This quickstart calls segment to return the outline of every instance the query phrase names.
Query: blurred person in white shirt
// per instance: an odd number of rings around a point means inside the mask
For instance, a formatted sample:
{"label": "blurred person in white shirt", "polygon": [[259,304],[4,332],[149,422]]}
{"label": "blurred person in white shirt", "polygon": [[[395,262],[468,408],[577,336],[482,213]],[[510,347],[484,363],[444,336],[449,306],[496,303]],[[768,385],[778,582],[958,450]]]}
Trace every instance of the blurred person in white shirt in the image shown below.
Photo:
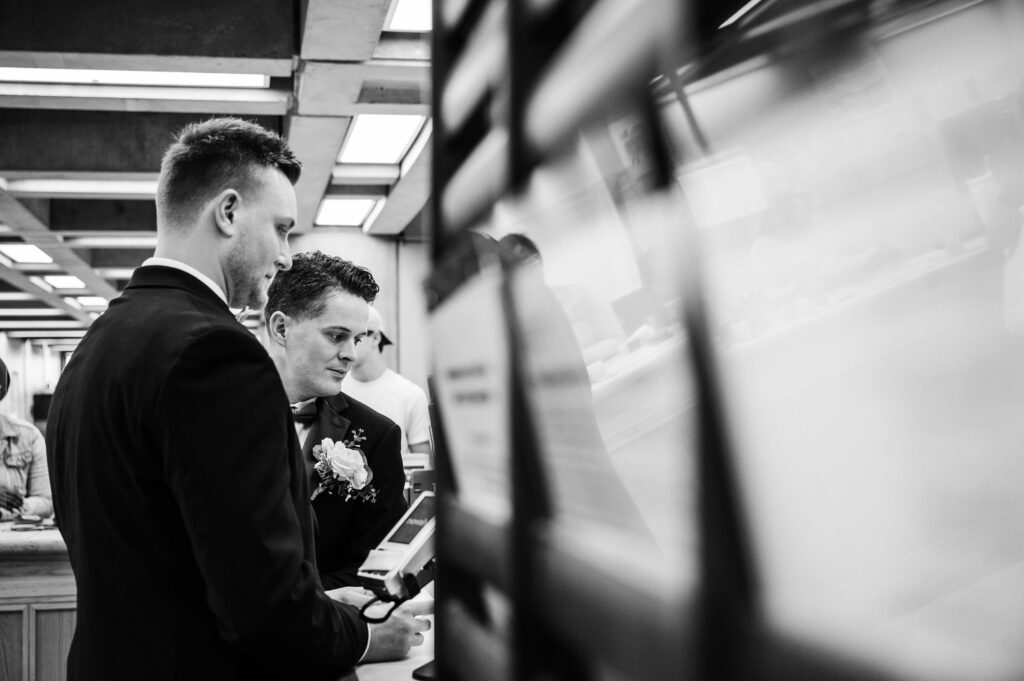
{"label": "blurred person in white shirt", "polygon": [[356,348],[357,358],[341,387],[344,393],[366,404],[394,421],[402,430],[402,452],[406,467],[425,467],[431,450],[428,402],[425,391],[418,385],[388,367],[384,357],[384,348],[394,342],[385,334],[382,316],[375,308],[371,307],[366,337]]}

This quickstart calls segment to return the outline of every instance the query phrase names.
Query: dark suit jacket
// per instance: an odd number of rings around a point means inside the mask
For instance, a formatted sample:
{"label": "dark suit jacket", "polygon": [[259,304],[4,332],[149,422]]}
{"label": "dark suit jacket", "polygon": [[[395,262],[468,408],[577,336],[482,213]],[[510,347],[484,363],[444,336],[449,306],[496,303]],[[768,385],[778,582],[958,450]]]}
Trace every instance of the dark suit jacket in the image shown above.
{"label": "dark suit jacket", "polygon": [[314,554],[314,528],[306,472],[281,380],[266,351],[207,286],[188,274],[172,268],[153,266],[138,268],[124,292],[89,329],[58,382],[49,414],[47,441],[56,512],[77,582],[77,624],[68,660],[68,681],[129,679],[250,680],[337,678],[356,662],[367,644],[367,629],[355,610],[326,598],[319,582]]}
{"label": "dark suit jacket", "polygon": [[354,432],[360,431],[365,439],[356,445],[364,452],[373,475],[372,484],[377,490],[376,502],[371,503],[355,499],[347,501],[335,494],[321,493],[312,503],[318,526],[316,554],[321,578],[325,588],[358,585],[357,571],[371,549],[379,543],[408,508],[404,493],[405,476],[401,454],[401,429],[394,422],[366,405],[343,394],[327,398],[319,398],[316,403],[317,415],[303,444],[303,452],[310,471],[311,490],[320,482],[320,476],[311,468],[316,459],[311,450],[326,437],[334,441],[351,441]]}

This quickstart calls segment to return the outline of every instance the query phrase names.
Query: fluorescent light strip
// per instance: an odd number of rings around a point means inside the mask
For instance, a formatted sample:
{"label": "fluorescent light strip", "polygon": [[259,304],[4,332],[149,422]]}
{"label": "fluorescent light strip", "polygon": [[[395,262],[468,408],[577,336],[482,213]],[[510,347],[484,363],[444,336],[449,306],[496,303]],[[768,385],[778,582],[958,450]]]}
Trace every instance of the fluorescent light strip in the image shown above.
{"label": "fluorescent light strip", "polygon": [[2,253],[12,260],[17,263],[31,263],[36,264],[49,263],[53,262],[52,258],[35,245],[27,244],[5,244],[0,246],[0,253]]}
{"label": "fluorescent light strip", "polygon": [[67,311],[50,308],[0,308],[0,317],[8,317],[12,318],[27,317],[68,317]]}
{"label": "fluorescent light strip", "polygon": [[724,28],[736,22],[761,2],[763,0],[750,0],[750,1],[719,26],[719,29]]}
{"label": "fluorescent light strip", "polygon": [[338,159],[338,163],[391,164],[399,164],[417,133],[422,127],[425,117],[418,115],[361,114],[356,116]]}
{"label": "fluorescent light strip", "polygon": [[0,67],[0,81],[8,82],[116,85],[206,87],[247,88],[269,88],[270,78],[262,74],[142,71],[79,69],[37,68]]}
{"label": "fluorescent light strip", "polygon": [[40,331],[13,331],[7,332],[7,336],[12,339],[44,339],[48,338],[73,339],[79,339],[85,334],[85,329],[77,330],[62,330]]}
{"label": "fluorescent light strip", "polygon": [[106,236],[65,237],[64,244],[70,248],[155,248],[157,241],[156,233],[152,235],[129,235],[121,236],[114,234]]}
{"label": "fluorescent light strip", "polygon": [[376,199],[360,198],[342,198],[332,197],[323,199],[314,224],[325,226],[361,226],[377,203]]}
{"label": "fluorescent light strip", "polygon": [[71,320],[8,320],[0,319],[0,331],[6,330],[23,329],[37,329],[41,330],[58,329],[81,329],[88,325],[84,322]]}
{"label": "fluorescent light strip", "polygon": [[154,198],[156,193],[157,181],[153,180],[93,180],[71,179],[37,179],[13,179],[7,181],[7,191],[15,196],[85,197],[89,196],[139,198]]}
{"label": "fluorescent light strip", "polygon": [[392,31],[425,32],[432,30],[432,3],[428,0],[395,0],[392,13],[386,29]]}

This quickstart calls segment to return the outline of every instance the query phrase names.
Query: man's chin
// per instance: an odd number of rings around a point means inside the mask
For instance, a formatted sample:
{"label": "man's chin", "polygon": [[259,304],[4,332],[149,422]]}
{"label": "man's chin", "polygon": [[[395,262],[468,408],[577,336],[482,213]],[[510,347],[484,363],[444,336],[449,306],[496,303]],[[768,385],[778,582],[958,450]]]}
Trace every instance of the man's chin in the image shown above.
{"label": "man's chin", "polygon": [[344,376],[334,378],[338,375],[332,372],[331,379],[324,382],[320,394],[323,396],[329,396],[336,395],[342,391],[342,383]]}

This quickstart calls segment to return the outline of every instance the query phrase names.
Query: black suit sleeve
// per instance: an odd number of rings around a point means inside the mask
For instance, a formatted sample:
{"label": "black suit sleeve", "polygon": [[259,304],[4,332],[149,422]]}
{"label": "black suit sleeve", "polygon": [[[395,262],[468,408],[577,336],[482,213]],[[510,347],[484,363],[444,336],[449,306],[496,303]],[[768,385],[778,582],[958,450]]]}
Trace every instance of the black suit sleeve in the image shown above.
{"label": "black suit sleeve", "polygon": [[[343,540],[349,544],[344,549],[345,560],[340,568],[321,573],[321,579],[325,589],[358,585],[357,571],[371,549],[377,546],[408,508],[404,495],[405,475],[401,453],[401,429],[391,422],[371,453],[367,452],[368,463],[373,472],[373,484],[379,494],[374,504],[357,501],[339,502],[354,505],[351,530]],[[321,536],[319,541],[338,541],[342,539]]]}
{"label": "black suit sleeve", "polygon": [[357,662],[367,643],[367,628],[354,609],[331,601],[324,593],[304,542],[299,514],[304,512],[301,494],[307,489],[302,462],[295,459],[294,432],[281,381],[263,347],[244,330],[221,329],[206,332],[191,343],[170,368],[158,401],[163,466],[191,542],[197,566],[206,586],[208,602],[225,640],[284,678],[335,678]]}

